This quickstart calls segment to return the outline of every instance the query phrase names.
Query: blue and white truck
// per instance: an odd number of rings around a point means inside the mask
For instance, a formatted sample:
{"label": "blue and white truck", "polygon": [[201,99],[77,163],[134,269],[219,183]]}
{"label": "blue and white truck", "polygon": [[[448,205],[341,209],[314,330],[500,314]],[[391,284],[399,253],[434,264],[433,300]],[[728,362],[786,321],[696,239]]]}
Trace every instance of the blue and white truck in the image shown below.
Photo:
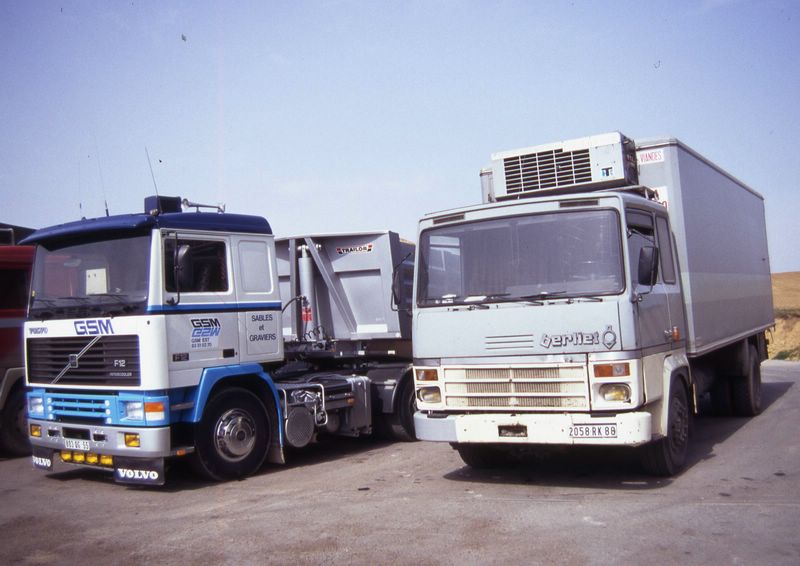
{"label": "blue and white truck", "polygon": [[76,465],[109,470],[120,483],[163,484],[168,459],[187,457],[198,474],[213,480],[240,478],[256,473],[265,461],[283,463],[286,447],[301,448],[312,442],[319,432],[357,437],[379,426],[401,438],[413,439],[413,387],[411,377],[410,304],[414,246],[388,231],[275,239],[268,221],[262,217],[211,211],[176,197],[147,197],[144,212],[84,220],[38,230],[25,241],[36,246],[27,322],[24,328],[29,427],[34,467],[48,471]]}
{"label": "blue and white truck", "polygon": [[492,167],[482,171],[483,204],[426,215],[419,223],[413,327],[418,438],[451,443],[467,464],[480,467],[497,465],[538,445],[609,445],[638,447],[645,469],[657,475],[677,474],[687,462],[690,421],[706,394],[719,412],[750,416],[761,411],[760,365],[767,355],[766,331],[774,324],[764,205],[761,195],[678,140],[670,138],[634,141],[616,132],[493,154]]}

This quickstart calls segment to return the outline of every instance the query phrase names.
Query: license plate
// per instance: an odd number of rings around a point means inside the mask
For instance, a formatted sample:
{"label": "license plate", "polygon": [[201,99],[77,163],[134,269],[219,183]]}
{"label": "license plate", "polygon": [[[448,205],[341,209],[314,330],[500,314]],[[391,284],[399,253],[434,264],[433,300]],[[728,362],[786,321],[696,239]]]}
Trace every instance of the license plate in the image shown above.
{"label": "license plate", "polygon": [[90,449],[90,445],[89,441],[85,440],[69,439],[65,439],[65,448],[74,450],[89,451]]}
{"label": "license plate", "polygon": [[569,436],[572,438],[617,438],[617,428],[616,424],[597,424],[591,425],[577,424],[569,427]]}

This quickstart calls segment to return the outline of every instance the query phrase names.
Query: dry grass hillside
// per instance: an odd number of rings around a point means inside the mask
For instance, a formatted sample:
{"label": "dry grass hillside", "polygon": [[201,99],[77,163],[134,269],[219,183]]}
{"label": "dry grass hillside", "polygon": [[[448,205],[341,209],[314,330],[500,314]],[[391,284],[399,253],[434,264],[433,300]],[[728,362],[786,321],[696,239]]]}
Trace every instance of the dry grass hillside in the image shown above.
{"label": "dry grass hillside", "polygon": [[769,354],[771,358],[789,360],[800,360],[800,272],[774,273],[772,279],[776,326],[770,340]]}

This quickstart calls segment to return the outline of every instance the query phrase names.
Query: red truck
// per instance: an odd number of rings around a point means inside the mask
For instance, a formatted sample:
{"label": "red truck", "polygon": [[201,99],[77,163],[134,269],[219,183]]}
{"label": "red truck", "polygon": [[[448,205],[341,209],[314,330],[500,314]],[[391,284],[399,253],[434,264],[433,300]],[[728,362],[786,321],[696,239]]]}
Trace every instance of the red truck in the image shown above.
{"label": "red truck", "polygon": [[[33,246],[0,245],[0,448],[10,455],[23,455],[31,452],[26,427],[26,406],[24,368],[24,347],[22,339],[22,327],[26,315],[27,299],[33,255]],[[10,244],[16,240],[12,234]]]}

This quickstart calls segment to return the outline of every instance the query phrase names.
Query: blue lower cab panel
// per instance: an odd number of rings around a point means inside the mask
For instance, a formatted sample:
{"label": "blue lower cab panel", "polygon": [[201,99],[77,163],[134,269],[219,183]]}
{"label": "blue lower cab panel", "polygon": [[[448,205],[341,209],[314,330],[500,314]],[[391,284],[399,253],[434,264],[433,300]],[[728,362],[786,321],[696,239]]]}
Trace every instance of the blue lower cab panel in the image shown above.
{"label": "blue lower cab panel", "polygon": [[36,388],[28,392],[28,413],[31,418],[62,422],[80,422],[86,424],[99,424],[125,426],[164,426],[170,423],[170,398],[164,391],[146,392],[122,392],[114,394],[87,394],[68,391],[51,391]]}

